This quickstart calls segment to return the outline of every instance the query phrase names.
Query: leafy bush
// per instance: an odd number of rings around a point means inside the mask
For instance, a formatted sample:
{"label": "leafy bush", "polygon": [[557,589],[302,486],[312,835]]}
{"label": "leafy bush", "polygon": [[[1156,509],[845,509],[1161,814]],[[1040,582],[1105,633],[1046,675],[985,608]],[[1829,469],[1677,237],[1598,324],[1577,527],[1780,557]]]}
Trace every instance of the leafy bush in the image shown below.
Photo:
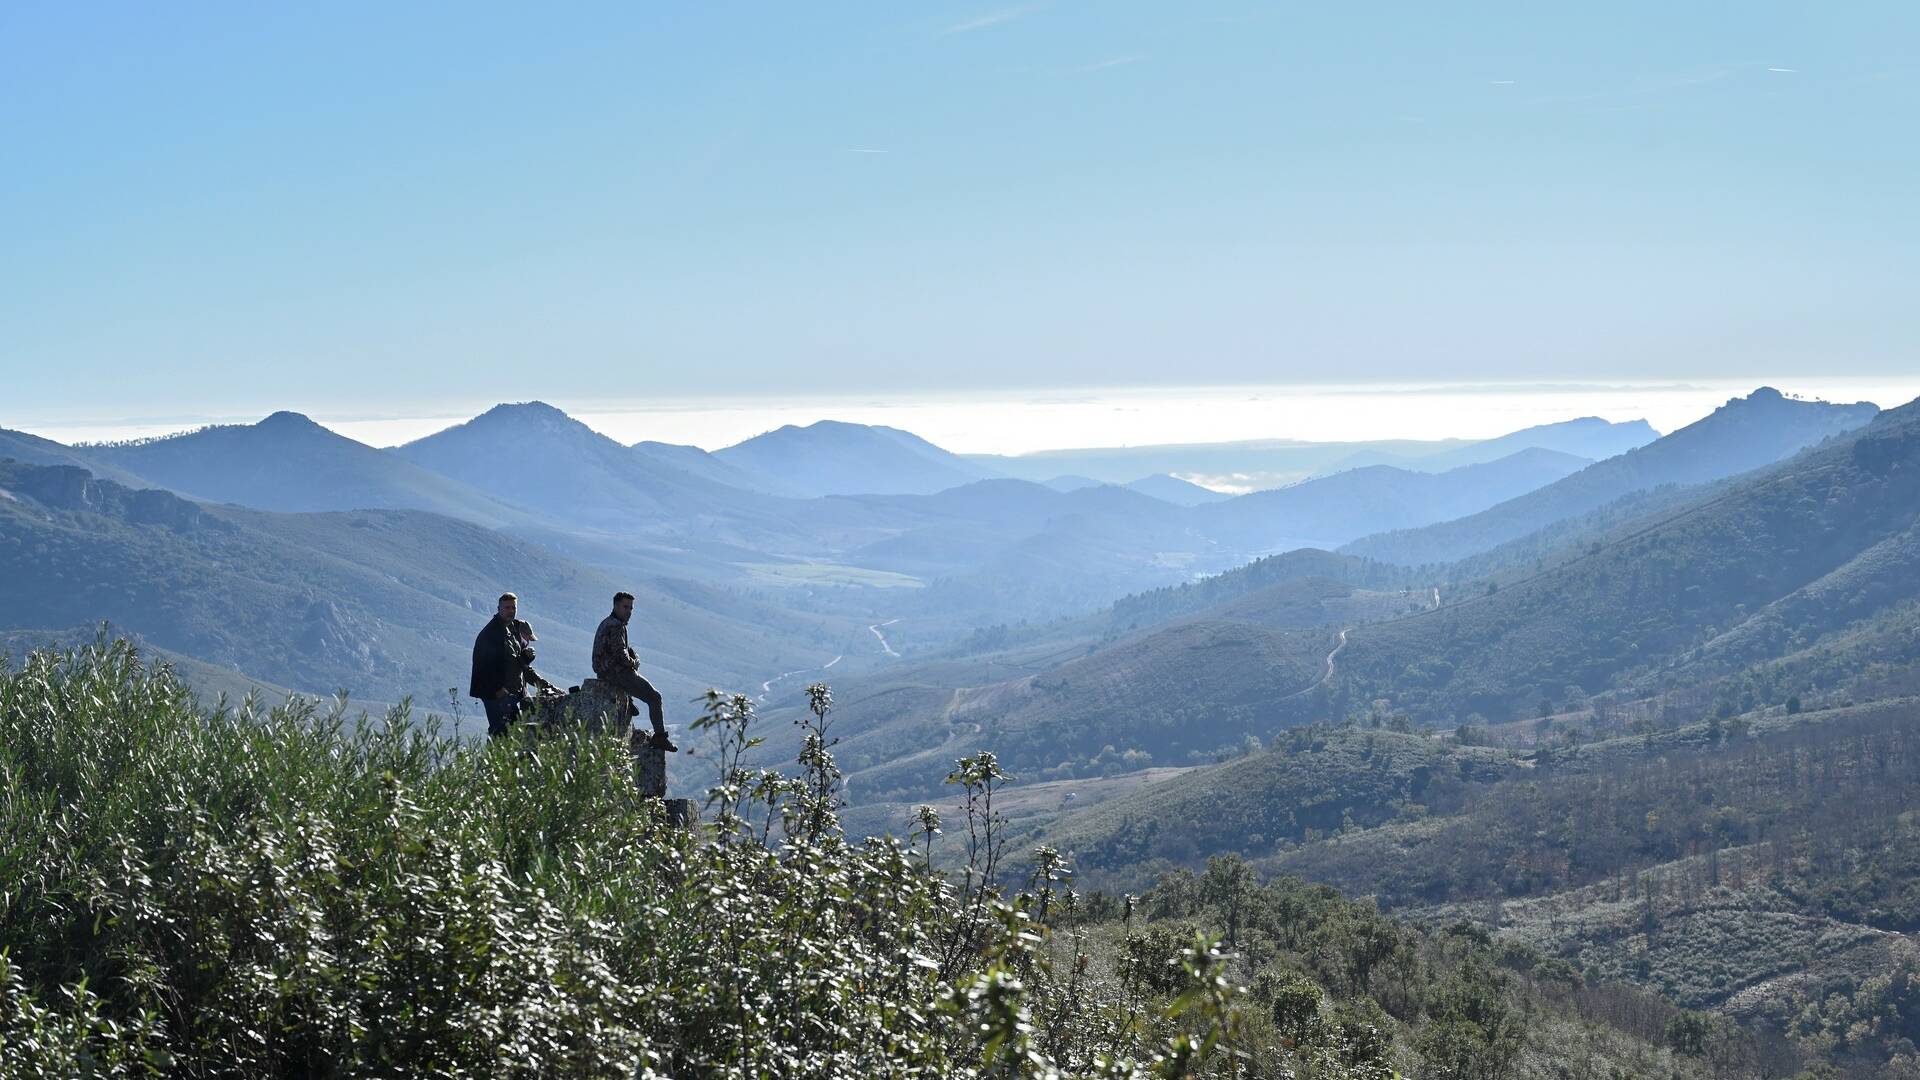
{"label": "leafy bush", "polygon": [[585,733],[460,747],[395,714],[358,723],[304,701],[265,711],[251,701],[202,711],[168,670],[148,668],[125,643],[102,644],[72,653],[33,653],[18,672],[0,671],[0,1075],[363,1076],[1206,1076],[1235,1074],[1254,1049],[1226,956],[1202,936],[1178,948],[1173,977],[1146,991],[1086,963],[1082,907],[1057,860],[1044,861],[1030,891],[1009,896],[990,884],[1002,834],[990,804],[999,769],[988,754],[961,763],[975,858],[951,880],[930,867],[937,815],[921,815],[922,849],[883,839],[849,842],[838,825],[838,776],[826,723],[832,698],[818,687],[797,777],[739,768],[753,716],[749,699],[710,694],[703,723],[728,766],[709,806],[718,822],[695,830],[667,828],[659,806],[637,795],[622,742]]}

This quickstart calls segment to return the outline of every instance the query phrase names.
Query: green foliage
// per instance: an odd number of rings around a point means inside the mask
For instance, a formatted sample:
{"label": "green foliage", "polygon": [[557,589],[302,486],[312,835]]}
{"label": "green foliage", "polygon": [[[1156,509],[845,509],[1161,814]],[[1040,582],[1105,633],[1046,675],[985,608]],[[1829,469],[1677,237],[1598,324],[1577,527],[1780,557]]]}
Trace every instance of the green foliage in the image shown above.
{"label": "green foliage", "polygon": [[178,681],[117,643],[63,655],[32,654],[20,671],[0,672],[0,882],[0,1072],[6,1075],[487,1076],[1229,1076],[1262,1047],[1243,1014],[1231,959],[1205,938],[1188,940],[1156,988],[1127,987],[1088,962],[1081,906],[1056,855],[1027,894],[1006,895],[989,881],[1001,829],[989,797],[1004,775],[988,754],[954,770],[974,812],[978,860],[958,883],[928,869],[926,855],[886,839],[851,844],[839,830],[824,690],[815,696],[818,737],[797,778],[741,767],[751,735],[751,700],[713,694],[702,722],[729,764],[712,801],[718,823],[698,831],[666,828],[660,808],[637,794],[623,741],[581,733],[457,747],[396,714],[360,725],[305,704],[200,711]]}
{"label": "green foliage", "polygon": [[1074,851],[1083,872],[1101,883],[1137,884],[1157,859],[1192,864],[1214,854],[1237,851],[1253,858],[1318,837],[1382,824],[1433,805],[1449,810],[1466,787],[1466,778],[1491,779],[1516,769],[1503,751],[1449,746],[1421,736],[1387,731],[1339,730],[1311,727],[1292,729],[1274,740],[1274,747],[1222,765],[1172,778],[1041,827],[1036,837],[1060,849]]}
{"label": "green foliage", "polygon": [[1183,616],[1199,614],[1281,584],[1312,579],[1322,579],[1370,589],[1398,589],[1414,583],[1413,574],[1398,567],[1311,548],[1304,548],[1262,558],[1206,579],[1134,594],[1113,603],[1112,614],[1115,624],[1153,625]]}

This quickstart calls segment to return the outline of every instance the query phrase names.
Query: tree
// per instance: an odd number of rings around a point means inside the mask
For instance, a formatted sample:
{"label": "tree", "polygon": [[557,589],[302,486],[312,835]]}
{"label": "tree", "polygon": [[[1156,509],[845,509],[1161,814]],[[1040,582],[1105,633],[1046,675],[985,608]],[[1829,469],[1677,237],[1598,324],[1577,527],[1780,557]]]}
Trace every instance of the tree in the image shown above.
{"label": "tree", "polygon": [[1524,1040],[1525,1022],[1513,1012],[1505,997],[1504,979],[1479,957],[1470,955],[1453,977],[1444,983],[1427,1006],[1432,1020],[1415,1041],[1424,1065],[1421,1075],[1436,1080],[1503,1080],[1510,1075]]}
{"label": "tree", "polygon": [[1255,997],[1267,1003],[1277,1031],[1297,1048],[1317,1042],[1321,1035],[1320,1010],[1322,994],[1320,986],[1311,979],[1294,971],[1268,971],[1261,974],[1254,987]]}
{"label": "tree", "polygon": [[1227,926],[1227,942],[1230,947],[1238,948],[1237,937],[1241,915],[1247,892],[1253,881],[1252,871],[1237,853],[1210,858],[1200,884],[1200,896],[1203,901],[1221,912]]}

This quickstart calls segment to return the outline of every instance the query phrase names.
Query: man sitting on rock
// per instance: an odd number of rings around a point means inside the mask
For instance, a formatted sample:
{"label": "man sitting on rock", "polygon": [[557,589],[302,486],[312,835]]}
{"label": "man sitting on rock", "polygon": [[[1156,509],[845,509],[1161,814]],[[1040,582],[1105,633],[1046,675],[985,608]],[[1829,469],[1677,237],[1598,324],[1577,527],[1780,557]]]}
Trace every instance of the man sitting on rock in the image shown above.
{"label": "man sitting on rock", "polygon": [[598,625],[592,649],[592,665],[596,679],[638,698],[647,705],[653,731],[652,746],[665,751],[678,751],[666,732],[661,695],[649,681],[639,674],[637,656],[628,641],[627,628],[635,603],[634,595],[623,591],[614,595],[612,613]]}
{"label": "man sitting on rock", "polygon": [[532,669],[534,654],[527,640],[531,635],[531,626],[517,620],[517,596],[510,592],[499,596],[496,614],[477,635],[473,650],[469,694],[481,701],[486,714],[489,737],[503,736],[520,716],[528,682],[543,686],[550,685]]}

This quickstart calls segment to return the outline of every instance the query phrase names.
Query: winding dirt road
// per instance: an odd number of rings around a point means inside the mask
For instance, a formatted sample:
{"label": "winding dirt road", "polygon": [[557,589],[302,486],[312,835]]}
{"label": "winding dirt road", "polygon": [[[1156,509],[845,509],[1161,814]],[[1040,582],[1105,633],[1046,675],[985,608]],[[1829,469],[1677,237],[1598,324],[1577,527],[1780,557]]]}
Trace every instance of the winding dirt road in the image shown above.
{"label": "winding dirt road", "polygon": [[771,695],[774,684],[795,676],[815,671],[825,671],[831,668],[841,660],[844,656],[836,656],[825,664],[815,668],[809,668],[783,673],[761,683],[763,692],[757,700],[765,703]]}
{"label": "winding dirt road", "polygon": [[1336,645],[1325,658],[1325,670],[1321,677],[1303,689],[1284,696],[1278,700],[1287,700],[1304,695],[1326,684],[1331,678],[1334,672],[1336,656],[1346,647],[1351,627],[1343,629],[1339,632]]}
{"label": "winding dirt road", "polygon": [[881,631],[882,627],[889,626],[901,620],[897,618],[868,626],[869,631],[875,636],[887,656],[895,658],[899,658],[901,654],[894,650]]}

